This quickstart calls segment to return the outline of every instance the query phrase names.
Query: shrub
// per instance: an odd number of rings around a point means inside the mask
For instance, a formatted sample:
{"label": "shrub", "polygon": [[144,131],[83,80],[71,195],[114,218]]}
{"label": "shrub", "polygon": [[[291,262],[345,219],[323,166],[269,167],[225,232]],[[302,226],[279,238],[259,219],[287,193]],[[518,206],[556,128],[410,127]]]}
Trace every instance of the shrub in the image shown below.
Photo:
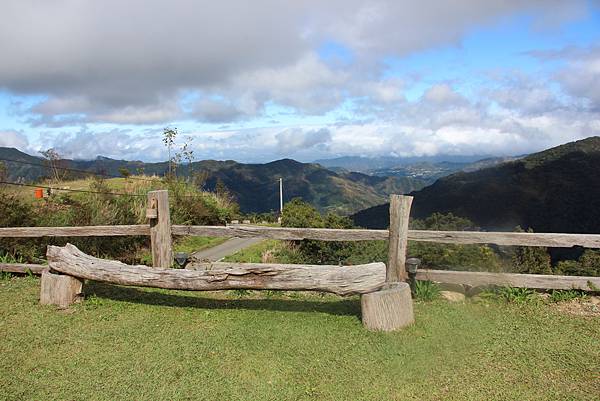
{"label": "shrub", "polygon": [[[226,218],[237,212],[237,206],[227,199],[222,199],[211,193],[202,192],[183,181],[173,181],[166,184],[159,180],[152,182],[144,181],[126,182],[126,188],[117,192],[128,192],[128,196],[116,196],[108,194],[117,191],[109,186],[109,182],[99,178],[89,180],[89,190],[99,193],[76,193],[60,192],[43,201],[32,204],[17,196],[0,192],[0,226],[73,226],[146,224],[147,191],[167,187],[170,192],[171,215],[173,224],[195,224],[202,225],[223,224]],[[68,242],[72,243],[87,253],[95,256],[116,259],[129,263],[139,263],[140,250],[149,245],[149,238],[144,236],[140,237],[126,236],[122,237],[93,237],[22,239],[0,239],[0,252],[21,256],[26,262],[38,262],[45,257],[46,246],[50,244],[61,246]]]}
{"label": "shrub", "polygon": [[425,280],[417,280],[415,283],[414,295],[416,299],[423,301],[430,301],[434,300],[438,298],[440,294],[440,290],[439,286],[435,283],[431,281]]}
{"label": "shrub", "polygon": [[530,289],[526,288],[512,287],[501,287],[497,292],[500,297],[510,303],[522,304],[535,303],[539,302],[540,298],[538,294],[534,291]]}
{"label": "shrub", "polygon": [[568,301],[581,298],[585,298],[588,296],[584,292],[576,290],[553,290],[550,295],[548,299],[549,301],[554,303]]}
{"label": "shrub", "polygon": [[600,276],[600,251],[587,249],[577,260],[570,260],[562,261],[557,264],[556,270],[556,274],[587,276],[597,277]]}

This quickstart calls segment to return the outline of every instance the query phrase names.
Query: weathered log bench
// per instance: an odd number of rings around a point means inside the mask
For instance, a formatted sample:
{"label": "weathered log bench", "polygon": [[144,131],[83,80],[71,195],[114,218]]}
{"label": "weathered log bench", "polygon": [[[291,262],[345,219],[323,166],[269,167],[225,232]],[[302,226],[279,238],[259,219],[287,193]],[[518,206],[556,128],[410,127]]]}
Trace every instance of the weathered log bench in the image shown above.
{"label": "weathered log bench", "polygon": [[47,253],[49,271],[42,274],[40,300],[41,304],[51,304],[66,307],[80,298],[84,279],[129,286],[141,286],[180,290],[207,291],[236,289],[313,291],[328,292],[340,295],[362,295],[361,304],[364,326],[374,330],[391,330],[406,326],[413,322],[412,300],[408,284],[403,282],[386,284],[386,267],[384,263],[374,263],[350,266],[239,263],[201,263],[193,264],[190,269],[161,269],[138,265],[134,266],[115,261],[100,259],[87,255],[71,244],[61,247],[49,246]]}

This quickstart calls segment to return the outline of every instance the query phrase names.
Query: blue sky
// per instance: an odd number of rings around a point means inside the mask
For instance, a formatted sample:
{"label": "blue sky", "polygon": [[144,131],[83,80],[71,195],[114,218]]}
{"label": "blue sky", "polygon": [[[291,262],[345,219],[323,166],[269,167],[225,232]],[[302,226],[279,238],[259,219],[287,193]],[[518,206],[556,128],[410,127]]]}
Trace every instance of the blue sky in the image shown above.
{"label": "blue sky", "polygon": [[103,8],[92,2],[81,2],[77,8],[69,1],[42,3],[25,0],[0,4],[0,50],[4,56],[0,68],[0,146],[13,146],[31,153],[53,147],[66,157],[89,159],[98,156],[155,161],[167,157],[160,137],[165,127],[178,127],[180,144],[190,141],[198,159],[208,158],[260,162],[289,157],[304,161],[348,155],[383,155],[413,156],[438,154],[503,155],[532,152],[569,141],[600,134],[600,9],[598,1],[474,1],[432,2],[372,1],[290,2],[260,1],[250,4],[227,0],[215,5],[178,0],[166,5],[160,1],[103,2]]}

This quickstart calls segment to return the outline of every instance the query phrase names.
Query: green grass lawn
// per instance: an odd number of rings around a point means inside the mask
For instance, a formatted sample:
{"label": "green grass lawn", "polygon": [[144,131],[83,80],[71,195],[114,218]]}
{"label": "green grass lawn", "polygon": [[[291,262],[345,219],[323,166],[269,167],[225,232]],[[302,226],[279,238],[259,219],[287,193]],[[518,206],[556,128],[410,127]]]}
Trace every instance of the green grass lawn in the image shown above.
{"label": "green grass lawn", "polygon": [[237,400],[301,400],[321,399],[344,400],[433,400],[446,399],[469,400],[562,400],[597,399],[600,392],[600,319],[577,317],[560,313],[549,305],[515,305],[497,301],[486,301],[452,304],[441,301],[415,304],[416,325],[400,332],[384,334],[364,331],[359,318],[360,307],[358,298],[271,292],[240,297],[231,292],[199,293],[121,287],[91,282],[85,285],[86,300],[66,312],[38,305],[39,279],[25,277],[0,280],[0,400],[67,400],[170,399]]}

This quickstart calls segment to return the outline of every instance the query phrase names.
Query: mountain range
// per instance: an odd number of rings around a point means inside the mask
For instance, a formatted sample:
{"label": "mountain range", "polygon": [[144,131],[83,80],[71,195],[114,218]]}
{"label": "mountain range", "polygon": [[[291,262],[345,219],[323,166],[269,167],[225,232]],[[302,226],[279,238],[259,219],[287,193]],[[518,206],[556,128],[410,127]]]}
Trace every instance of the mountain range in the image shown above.
{"label": "mountain range", "polygon": [[438,179],[460,171],[473,171],[517,159],[523,156],[508,157],[465,156],[446,155],[439,156],[405,157],[392,157],[388,156],[382,157],[344,157],[315,161],[329,169],[337,172],[352,171],[360,172],[370,175],[389,177],[389,176],[402,177],[407,177],[421,180],[429,185]]}
{"label": "mountain range", "polygon": [[[449,213],[468,218],[480,227],[489,230],[513,230],[517,225],[539,232],[600,233],[600,137],[592,137],[562,145],[512,161],[470,172],[459,172],[439,179],[429,186],[409,194],[414,197],[411,217],[422,218],[436,212]],[[357,225],[370,228],[383,228],[389,225],[389,204],[383,204],[360,212],[352,216]]]}
{"label": "mountain range", "polygon": [[[242,212],[266,212],[279,209],[279,178],[283,178],[284,200],[288,201],[298,196],[323,211],[332,211],[342,214],[349,214],[385,202],[391,193],[407,193],[424,187],[425,183],[421,180],[408,177],[390,177],[372,176],[355,172],[335,172],[313,163],[302,163],[289,159],[284,159],[264,164],[243,164],[231,160],[225,161],[206,160],[193,163],[190,170],[190,165],[184,165],[179,168],[179,173],[185,177],[191,169],[196,172],[203,172],[206,176],[205,189],[214,191],[218,182],[222,182],[239,203]],[[61,168],[75,169],[91,173],[99,173],[111,176],[120,176],[120,169],[125,168],[134,174],[139,173],[162,176],[168,171],[168,163],[146,163],[139,161],[116,160],[104,157],[99,157],[94,160],[85,161],[77,160],[60,160],[59,164]],[[50,175],[51,171],[42,158],[29,155],[13,148],[0,148],[0,161],[4,161],[8,169],[8,180],[16,181],[34,182]],[[85,176],[85,173],[66,171],[73,178]]]}

